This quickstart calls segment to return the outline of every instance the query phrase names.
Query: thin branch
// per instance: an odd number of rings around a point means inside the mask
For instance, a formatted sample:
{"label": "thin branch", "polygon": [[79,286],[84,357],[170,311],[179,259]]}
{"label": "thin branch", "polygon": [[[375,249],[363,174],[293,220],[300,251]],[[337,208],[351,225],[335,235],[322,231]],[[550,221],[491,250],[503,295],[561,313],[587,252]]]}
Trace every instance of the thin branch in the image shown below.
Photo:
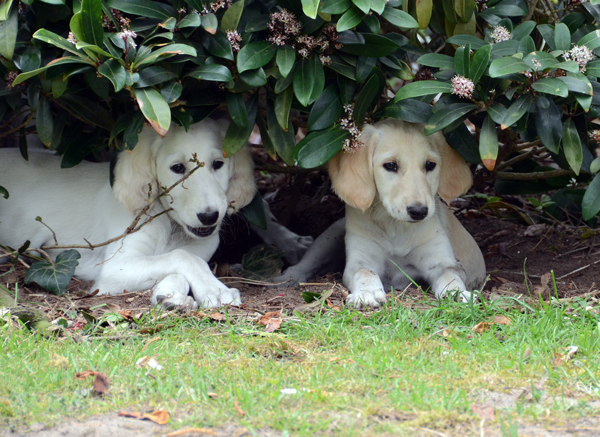
{"label": "thin branch", "polygon": [[190,161],[191,162],[195,162],[197,166],[171,186],[167,188],[155,198],[150,199],[148,203],[136,216],[132,222],[122,234],[118,236],[98,244],[91,244],[88,240],[84,240],[89,244],[85,245],[60,245],[56,244],[52,246],[42,246],[42,249],[46,250],[57,249],[93,249],[105,246],[122,239],[129,235],[138,231],[156,218],[173,210],[172,208],[167,209],[153,216],[148,216],[148,219],[138,226],[138,224],[142,217],[145,216],[156,200],[169,194],[177,185],[181,184],[191,176],[195,171],[204,166],[204,163],[197,160],[196,153]]}
{"label": "thin branch", "polygon": [[512,166],[512,165],[516,163],[527,159],[531,157],[536,154],[537,150],[538,149],[534,147],[533,149],[525,153],[516,156],[502,163],[496,167],[496,171],[500,172],[501,171]]}
{"label": "thin branch", "polygon": [[574,174],[572,170],[556,169],[558,170],[546,171],[542,172],[524,173],[500,172],[496,173],[495,176],[496,179],[505,180],[532,180],[552,178],[561,176],[570,175]]}
{"label": "thin branch", "polygon": [[0,133],[0,138],[2,138],[8,136],[13,133],[18,131],[23,127],[27,126],[34,116],[34,114],[33,113],[28,116],[28,117],[22,124],[17,127],[14,128]]}

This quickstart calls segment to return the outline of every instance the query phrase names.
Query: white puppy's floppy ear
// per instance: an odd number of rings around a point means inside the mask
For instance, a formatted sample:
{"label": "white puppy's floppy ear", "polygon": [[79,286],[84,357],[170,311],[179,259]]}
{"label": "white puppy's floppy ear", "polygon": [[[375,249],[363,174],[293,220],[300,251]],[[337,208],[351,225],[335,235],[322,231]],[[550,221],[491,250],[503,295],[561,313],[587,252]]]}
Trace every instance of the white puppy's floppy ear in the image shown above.
{"label": "white puppy's floppy ear", "polygon": [[158,194],[158,187],[156,179],[156,167],[154,159],[156,151],[160,145],[162,140],[158,134],[151,128],[145,126],[139,136],[139,140],[133,150],[121,152],[118,156],[114,171],[114,177],[113,192],[117,200],[124,204],[130,211],[134,212],[146,206],[150,197],[155,198]]}
{"label": "white puppy's floppy ear", "polygon": [[371,124],[364,127],[360,140],[365,144],[361,149],[351,152],[347,152],[341,151],[329,161],[328,168],[334,190],[343,201],[353,207],[359,209],[363,212],[370,207],[373,202],[376,195],[376,188],[373,171],[373,165],[372,161],[375,148],[379,139],[376,129]]}
{"label": "white puppy's floppy ear", "polygon": [[250,203],[257,191],[254,179],[254,174],[253,170],[254,166],[250,150],[246,146],[229,158],[231,161],[230,166],[230,179],[227,194],[228,201],[230,202],[235,210],[239,210]]}
{"label": "white puppy's floppy ear", "polygon": [[448,145],[442,133],[438,132],[430,136],[432,143],[436,145],[441,155],[442,160],[438,193],[444,201],[449,202],[453,199],[465,193],[472,186],[472,174],[469,166],[466,161],[462,158],[458,152]]}

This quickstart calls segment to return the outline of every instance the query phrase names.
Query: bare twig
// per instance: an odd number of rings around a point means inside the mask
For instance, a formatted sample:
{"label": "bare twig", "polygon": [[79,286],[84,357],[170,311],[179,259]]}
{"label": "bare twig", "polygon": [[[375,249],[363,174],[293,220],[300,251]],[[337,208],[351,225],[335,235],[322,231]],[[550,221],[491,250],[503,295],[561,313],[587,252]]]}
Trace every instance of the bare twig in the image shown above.
{"label": "bare twig", "polygon": [[598,260],[594,262],[587,265],[574,270],[560,277],[556,278],[556,280],[560,280],[579,272],[588,268],[599,263],[600,263],[600,260]]}

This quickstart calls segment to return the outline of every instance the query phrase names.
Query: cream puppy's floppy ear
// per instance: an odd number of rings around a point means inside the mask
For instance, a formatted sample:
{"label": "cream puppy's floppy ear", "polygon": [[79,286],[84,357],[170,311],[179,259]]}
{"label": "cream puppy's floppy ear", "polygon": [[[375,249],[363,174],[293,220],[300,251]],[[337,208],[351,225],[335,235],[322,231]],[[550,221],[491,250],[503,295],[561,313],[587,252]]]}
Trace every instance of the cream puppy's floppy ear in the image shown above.
{"label": "cream puppy's floppy ear", "polygon": [[452,148],[447,143],[442,133],[438,132],[430,136],[432,143],[436,145],[441,155],[442,161],[438,193],[443,200],[447,202],[465,193],[472,186],[472,174],[469,166],[465,160]]}
{"label": "cream puppy's floppy ear", "polygon": [[243,147],[242,149],[229,158],[231,161],[229,186],[227,192],[227,198],[233,208],[228,208],[228,214],[235,210],[239,210],[251,202],[257,191],[254,179],[253,167],[254,168],[252,157],[248,147]]}
{"label": "cream puppy's floppy ear", "polygon": [[351,152],[347,152],[341,151],[329,161],[328,168],[334,190],[337,194],[344,202],[353,207],[364,211],[370,207],[376,195],[376,188],[373,171],[373,165],[372,161],[374,150],[379,139],[376,129],[371,124],[364,127],[360,140],[365,144],[361,149]]}
{"label": "cream puppy's floppy ear", "polygon": [[163,140],[151,127],[145,126],[139,136],[139,140],[133,150],[129,151],[124,151],[119,154],[114,171],[114,177],[113,192],[117,200],[122,203],[132,212],[140,209],[146,206],[149,199],[157,197],[158,193],[158,187],[156,179],[156,167],[154,158],[157,150]]}

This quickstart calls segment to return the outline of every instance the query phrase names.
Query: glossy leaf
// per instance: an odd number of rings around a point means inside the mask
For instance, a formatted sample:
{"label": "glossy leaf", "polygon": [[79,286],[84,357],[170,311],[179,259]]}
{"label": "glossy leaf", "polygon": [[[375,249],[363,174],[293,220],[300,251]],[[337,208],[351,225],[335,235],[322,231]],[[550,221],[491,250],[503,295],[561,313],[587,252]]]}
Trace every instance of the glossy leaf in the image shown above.
{"label": "glossy leaf", "polygon": [[590,173],[593,174],[600,172],[600,157],[596,157],[590,165]]}
{"label": "glossy leaf", "polygon": [[532,84],[532,88],[538,92],[564,97],[568,97],[568,89],[566,84],[562,81],[555,78],[547,77],[541,79],[537,81]]}
{"label": "glossy leaf", "polygon": [[246,107],[246,103],[243,97],[243,94],[227,92],[227,105],[228,111],[232,120],[235,124],[241,128],[244,128],[248,126],[248,115]]}
{"label": "glossy leaf", "polygon": [[587,46],[589,49],[593,50],[599,47],[600,47],[600,29],[589,33],[580,39],[580,40],[575,44],[580,46],[583,45]]}
{"label": "glossy leaf", "polygon": [[295,140],[295,133],[293,128],[286,130],[282,129],[276,116],[273,102],[269,101],[267,107],[267,119],[269,127],[269,136],[278,154],[287,165],[294,165],[293,154],[296,143]]}
{"label": "glossy leaf", "polygon": [[495,167],[498,154],[498,136],[495,123],[488,115],[484,120],[480,133],[479,144],[479,150],[481,159],[483,164],[488,171],[493,171]]}
{"label": "glossy leaf", "polygon": [[49,98],[44,96],[40,100],[37,111],[36,116],[36,128],[37,134],[41,142],[46,146],[51,147],[51,143],[53,132],[53,119],[50,102]]}
{"label": "glossy leaf", "polygon": [[52,32],[45,29],[40,29],[33,34],[33,38],[40,40],[53,45],[63,50],[67,51],[76,55],[80,57],[86,57],[86,54],[80,50],[77,50],[74,45],[64,38]]}
{"label": "glossy leaf", "polygon": [[317,12],[319,8],[319,0],[301,0],[302,6],[303,11],[306,16],[314,20],[317,16]]}
{"label": "glossy leaf", "polygon": [[341,50],[344,52],[359,56],[372,57],[382,57],[390,55],[398,50],[401,47],[395,41],[385,36],[372,34],[363,34],[364,43],[358,44],[344,44]]}
{"label": "glossy leaf", "polygon": [[163,20],[176,16],[176,12],[171,6],[153,1],[147,0],[108,0],[106,4],[110,7],[129,14],[137,15],[141,17],[152,18]]}
{"label": "glossy leaf", "polygon": [[474,36],[470,35],[456,35],[452,36],[445,41],[448,43],[459,46],[463,46],[469,44],[473,50],[478,50],[482,47],[489,44],[483,40]]}
{"label": "glossy leaf", "polygon": [[296,54],[293,48],[288,46],[284,46],[277,50],[276,63],[279,69],[280,74],[286,79],[292,70],[294,66],[296,59]]}
{"label": "glossy leaf", "polygon": [[221,28],[225,31],[230,31],[237,30],[238,25],[244,9],[244,0],[239,0],[231,5],[224,13],[221,22]]}
{"label": "glossy leaf", "polygon": [[323,133],[317,133],[313,136],[305,138],[309,139],[298,152],[297,157],[298,165],[303,168],[314,168],[323,165],[342,149],[345,140],[348,136],[350,132],[337,128]]}
{"label": "glossy leaf", "polygon": [[468,46],[460,47],[456,50],[454,58],[455,70],[457,75],[465,77],[469,77],[470,67],[470,45],[466,45]]}
{"label": "glossy leaf", "polygon": [[374,74],[369,79],[364,85],[356,98],[356,102],[354,106],[353,117],[360,123],[367,112],[371,106],[374,100],[378,97],[379,89],[380,84],[378,76]]}
{"label": "glossy leaf", "polygon": [[105,62],[99,66],[98,71],[100,74],[108,78],[112,83],[114,87],[115,92],[119,92],[125,85],[126,81],[127,73],[124,67],[117,61],[113,59],[110,59]]}
{"label": "glossy leaf", "polygon": [[396,102],[405,99],[430,95],[435,95],[439,93],[451,93],[453,89],[452,84],[439,81],[417,81],[419,82],[414,82],[404,85],[397,93],[394,100]]}
{"label": "glossy leaf", "polygon": [[585,221],[590,220],[600,212],[600,177],[598,174],[592,181],[587,188],[582,200],[582,216]]}
{"label": "glossy leaf", "polygon": [[315,100],[320,94],[324,86],[324,82],[325,80],[323,68],[317,56],[306,59],[302,59],[299,66],[294,74],[293,84],[294,94],[302,106],[307,106]]}
{"label": "glossy leaf", "polygon": [[[162,96],[168,104],[175,102],[182,95],[183,87],[181,83],[175,80],[174,80],[162,85],[160,92]],[[183,110],[185,108],[179,108]]]}
{"label": "glossy leaf", "polygon": [[196,68],[187,74],[187,76],[202,80],[222,82],[229,82],[233,80],[233,76],[228,68],[222,65],[218,64],[206,64]]}
{"label": "glossy leaf", "polygon": [[210,14],[203,15],[201,19],[201,22],[202,26],[209,34],[214,35],[216,34],[218,26],[218,20],[215,14],[213,13],[208,13]]}
{"label": "glossy leaf", "polygon": [[475,86],[483,76],[485,72],[489,65],[490,58],[490,54],[492,49],[492,45],[485,45],[476,51],[473,57],[468,77],[472,80]]}
{"label": "glossy leaf", "polygon": [[531,71],[531,69],[526,63],[519,59],[514,57],[505,57],[496,59],[490,64],[489,71],[490,77],[494,78],[508,75],[525,71]]}
{"label": "glossy leaf", "polygon": [[504,115],[501,125],[501,129],[505,129],[511,126],[515,123],[527,112],[531,105],[532,100],[530,95],[522,95],[519,99],[512,103]]}
{"label": "glossy leaf", "polygon": [[342,14],[348,10],[352,5],[351,0],[324,0],[320,10],[322,13],[335,14]]}
{"label": "glossy leaf", "polygon": [[419,23],[409,14],[401,10],[395,9],[386,5],[383,15],[382,13],[383,18],[392,24],[401,28],[411,29],[415,28],[419,28]]}
{"label": "glossy leaf", "polygon": [[381,118],[392,118],[413,123],[426,123],[432,115],[432,109],[430,105],[419,100],[407,99],[395,103],[386,105],[378,114]]}
{"label": "glossy leaf", "polygon": [[267,41],[260,41],[247,44],[240,50],[237,56],[237,67],[239,72],[241,73],[245,71],[260,68],[267,64],[273,57],[277,51],[276,46]]}
{"label": "glossy leaf", "polygon": [[83,31],[85,36],[85,41],[100,47],[103,45],[104,32],[102,24],[102,13],[103,13],[101,0],[81,0],[81,14]]}
{"label": "glossy leaf", "polygon": [[454,60],[451,56],[441,54],[433,53],[428,53],[423,55],[418,58],[417,62],[422,65],[441,69],[442,70],[454,70]]}
{"label": "glossy leaf", "polygon": [[307,126],[307,130],[310,131],[322,130],[328,128],[344,115],[344,111],[340,100],[338,88],[336,84],[328,86],[315,102],[309,116]]}
{"label": "glossy leaf", "polygon": [[563,133],[562,144],[565,156],[569,165],[576,175],[580,175],[579,174],[583,160],[583,153],[581,141],[575,125],[572,119],[568,118],[563,125],[564,135]]}
{"label": "glossy leaf", "polygon": [[425,135],[430,135],[449,126],[455,121],[460,119],[478,108],[477,105],[469,103],[454,103],[442,107],[435,112],[425,125]]}
{"label": "glossy leaf", "polygon": [[0,21],[0,54],[9,61],[12,60],[16,43],[18,30],[18,5],[11,7],[6,20]]}
{"label": "glossy leaf", "polygon": [[241,80],[252,87],[257,88],[262,86],[266,84],[267,80],[266,74],[262,68],[257,68],[259,69],[249,70],[245,71],[239,74]]}
{"label": "glossy leaf", "polygon": [[132,67],[138,70],[145,66],[153,64],[176,55],[182,55],[197,56],[197,51],[192,46],[185,44],[169,44],[152,51],[149,55],[144,57],[142,61],[134,61]]}
{"label": "glossy leaf", "polygon": [[258,103],[258,93],[255,93],[246,103],[246,108],[248,115],[248,125],[243,128],[234,123],[230,124],[225,135],[223,145],[223,154],[227,157],[232,156],[244,147],[254,128],[256,117],[257,119]]}
{"label": "glossy leaf", "polygon": [[158,91],[152,88],[134,89],[134,91],[138,105],[144,116],[148,121],[156,132],[162,137],[165,136],[170,126],[171,120],[171,112],[168,104]]}
{"label": "glossy leaf", "polygon": [[227,37],[223,32],[218,31],[213,35],[207,34],[203,42],[204,46],[208,51],[212,55],[226,59],[232,61],[235,59],[233,54],[232,47]]}
{"label": "glossy leaf", "polygon": [[363,19],[365,15],[361,10],[353,6],[342,15],[336,24],[336,28],[338,32],[342,32],[351,29],[359,24]]}
{"label": "glossy leaf", "polygon": [[569,29],[566,24],[562,23],[557,23],[555,26],[555,31],[554,35],[555,47],[556,50],[571,50],[571,33]]}
{"label": "glossy leaf", "polygon": [[593,89],[589,81],[586,77],[582,75],[578,77],[568,76],[563,76],[556,78],[562,81],[567,86],[568,90],[572,92],[576,92],[589,95],[593,95]]}
{"label": "glossy leaf", "polygon": [[275,99],[274,108],[275,113],[277,121],[283,130],[287,131],[291,128],[292,131],[294,127],[289,125],[289,115],[293,98],[293,91],[292,87],[288,87],[286,90],[276,95]]}

